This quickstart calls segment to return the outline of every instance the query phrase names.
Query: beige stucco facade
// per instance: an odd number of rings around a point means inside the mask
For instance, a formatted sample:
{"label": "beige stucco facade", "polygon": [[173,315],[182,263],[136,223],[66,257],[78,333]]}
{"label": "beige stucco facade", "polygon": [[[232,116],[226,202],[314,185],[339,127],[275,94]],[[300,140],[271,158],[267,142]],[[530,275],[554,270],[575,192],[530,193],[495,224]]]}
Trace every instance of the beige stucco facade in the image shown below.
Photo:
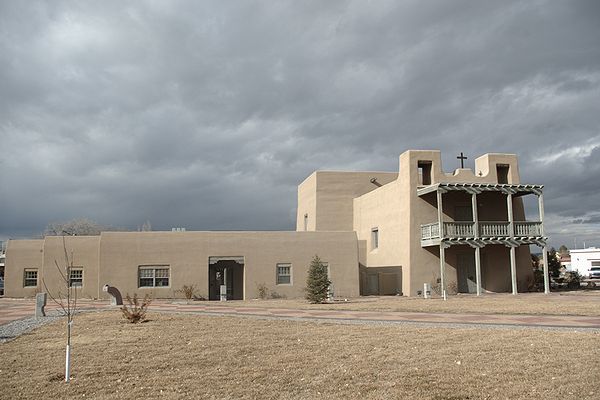
{"label": "beige stucco facade", "polygon": [[[182,285],[194,285],[200,297],[215,298],[216,284],[226,284],[229,298],[249,299],[258,297],[258,286],[265,286],[271,294],[293,298],[303,296],[308,267],[315,254],[327,263],[335,297],[346,297],[373,294],[420,296],[424,282],[440,286],[450,292],[486,292],[525,291],[531,276],[529,245],[544,246],[542,186],[521,184],[516,156],[508,154],[487,154],[475,160],[475,170],[459,169],[450,174],[443,172],[440,151],[410,151],[400,155],[398,172],[350,172],[316,171],[298,186],[297,230],[287,232],[104,232],[98,236],[47,237],[40,240],[11,240],[8,245],[5,272],[5,295],[12,297],[29,297],[40,291],[58,291],[60,276],[54,262],[64,265],[65,250],[74,267],[82,271],[80,296],[90,298],[106,298],[102,288],[106,283],[117,288],[124,294],[150,294],[156,298],[182,297]],[[526,223],[521,196],[533,195],[539,198],[540,215]],[[32,287],[32,270],[37,272],[37,285]]]}

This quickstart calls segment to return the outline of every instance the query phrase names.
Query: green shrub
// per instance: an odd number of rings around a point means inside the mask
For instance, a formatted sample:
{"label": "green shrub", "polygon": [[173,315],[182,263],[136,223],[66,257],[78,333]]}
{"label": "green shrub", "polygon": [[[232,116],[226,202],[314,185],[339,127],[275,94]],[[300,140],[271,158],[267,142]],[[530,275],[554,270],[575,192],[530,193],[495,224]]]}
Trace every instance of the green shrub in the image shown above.
{"label": "green shrub", "polygon": [[316,254],[311,263],[309,268],[306,286],[306,299],[313,303],[323,303],[327,298],[329,287],[331,283],[328,278],[327,273],[327,269],[323,264],[318,256]]}

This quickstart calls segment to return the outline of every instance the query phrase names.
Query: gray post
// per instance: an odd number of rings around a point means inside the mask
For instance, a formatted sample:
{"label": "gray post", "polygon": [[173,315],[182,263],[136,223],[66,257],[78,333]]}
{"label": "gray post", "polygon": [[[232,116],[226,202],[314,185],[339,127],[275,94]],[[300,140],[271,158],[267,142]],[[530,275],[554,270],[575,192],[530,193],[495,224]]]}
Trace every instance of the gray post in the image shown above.
{"label": "gray post", "polygon": [[[481,261],[480,248],[478,245],[475,249],[475,260],[476,276],[477,296],[481,296]],[[473,230],[474,236],[477,241],[479,238],[479,233],[477,201],[477,194],[473,192],[472,197],[472,204],[473,224],[474,222]]]}
{"label": "gray post", "polygon": [[[549,273],[547,251],[547,246],[543,246],[542,249],[543,253],[544,273],[544,293],[549,294],[550,292]],[[545,236],[544,223],[544,206],[543,195],[541,192],[538,196],[538,201],[539,213],[541,236],[543,237]]]}
{"label": "gray post", "polygon": [[43,292],[45,293],[37,293],[36,296],[35,318],[39,318],[44,317],[46,316],[45,309],[45,307],[47,303],[47,293]]}
{"label": "gray post", "polygon": [[445,247],[444,243],[440,243],[439,249],[440,255],[440,294],[442,294],[443,295],[446,289],[445,280]]}
{"label": "gray post", "polygon": [[440,294],[443,295],[446,289],[445,278],[445,244],[442,240],[445,236],[444,232],[443,217],[443,208],[442,193],[438,187],[437,193],[438,221],[440,241],[439,251],[440,257]]}
{"label": "gray post", "polygon": [[[510,264],[511,276],[512,294],[515,295],[518,293],[517,285],[516,268],[516,249],[515,245],[511,242],[510,249]],[[513,197],[511,193],[507,193],[507,206],[509,225],[509,233],[510,239],[514,239],[514,227],[513,208],[512,199]]]}
{"label": "gray post", "polygon": [[481,287],[482,289],[481,280],[481,261],[480,248],[476,246],[475,251],[475,260],[476,276],[477,296],[481,296]]}
{"label": "gray post", "polygon": [[516,267],[516,247],[512,245],[510,247],[510,260],[511,276],[512,294],[517,296],[518,292],[517,286]]}
{"label": "gray post", "polygon": [[549,295],[550,291],[549,276],[548,257],[547,246],[542,247],[543,255],[543,264],[544,282],[544,293]]}

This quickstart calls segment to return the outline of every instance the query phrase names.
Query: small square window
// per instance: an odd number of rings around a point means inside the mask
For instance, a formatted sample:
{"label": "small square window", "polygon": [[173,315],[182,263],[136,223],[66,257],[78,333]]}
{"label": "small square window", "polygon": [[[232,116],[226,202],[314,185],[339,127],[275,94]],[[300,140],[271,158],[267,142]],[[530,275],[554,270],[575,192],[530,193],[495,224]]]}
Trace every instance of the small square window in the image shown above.
{"label": "small square window", "polygon": [[38,270],[36,269],[26,269],[24,272],[24,287],[37,287],[38,283]]}
{"label": "small square window", "polygon": [[378,248],[379,246],[379,232],[378,228],[372,228],[371,233],[371,249],[373,250]]}
{"label": "small square window", "polygon": [[276,281],[278,285],[281,284],[291,284],[291,264],[287,263],[279,263],[276,267],[276,271],[277,277]]}
{"label": "small square window", "polygon": [[70,287],[82,287],[83,285],[83,269],[81,268],[71,268],[70,271],[69,283]]}

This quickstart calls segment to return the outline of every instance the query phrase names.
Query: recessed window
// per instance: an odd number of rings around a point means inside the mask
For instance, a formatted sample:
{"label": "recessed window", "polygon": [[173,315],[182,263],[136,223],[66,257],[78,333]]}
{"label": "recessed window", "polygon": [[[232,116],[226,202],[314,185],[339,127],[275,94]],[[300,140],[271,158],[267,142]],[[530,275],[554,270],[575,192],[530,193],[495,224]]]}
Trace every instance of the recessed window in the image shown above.
{"label": "recessed window", "polygon": [[139,287],[169,287],[170,272],[170,268],[167,266],[139,266]]}
{"label": "recessed window", "polygon": [[418,171],[419,177],[419,184],[422,185],[431,185],[432,181],[432,162],[430,161],[424,161],[420,160],[417,164]]}
{"label": "recessed window", "polygon": [[496,164],[498,184],[509,184],[508,180],[509,176],[510,166],[505,164]]}
{"label": "recessed window", "polygon": [[70,287],[82,287],[83,285],[83,269],[81,268],[71,268],[70,270],[69,283]]}
{"label": "recessed window", "polygon": [[38,283],[38,270],[36,269],[25,269],[24,274],[24,287],[37,287]]}
{"label": "recessed window", "polygon": [[279,263],[276,267],[276,275],[277,273],[276,281],[278,285],[281,284],[291,284],[291,264],[287,263]]}
{"label": "recessed window", "polygon": [[372,228],[371,233],[371,249],[373,250],[378,248],[379,246],[379,232],[378,228]]}

